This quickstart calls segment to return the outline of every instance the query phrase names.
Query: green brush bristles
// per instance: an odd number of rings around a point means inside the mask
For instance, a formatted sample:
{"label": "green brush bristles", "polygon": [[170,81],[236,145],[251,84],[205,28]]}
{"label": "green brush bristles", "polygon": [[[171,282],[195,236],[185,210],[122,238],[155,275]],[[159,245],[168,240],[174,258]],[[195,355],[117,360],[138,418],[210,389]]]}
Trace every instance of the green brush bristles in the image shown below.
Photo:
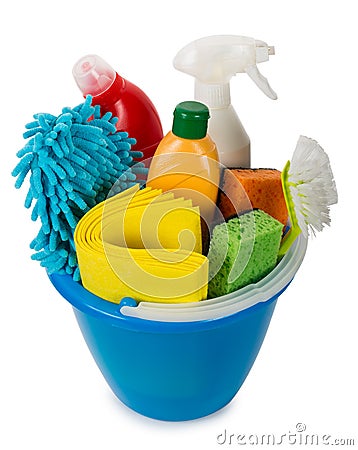
{"label": "green brush bristles", "polygon": [[30,184],[25,201],[25,208],[32,208],[32,221],[41,220],[41,227],[38,234],[29,246],[37,252],[31,258],[40,261],[41,265],[46,268],[49,274],[56,272],[71,274],[75,280],[80,280],[73,238],[73,232],[80,218],[92,207],[105,199],[115,183],[117,191],[124,190],[136,183],[138,173],[147,173],[142,163],[134,165],[133,158],[142,158],[142,153],[131,151],[131,145],[135,144],[135,139],[129,138],[127,133],[116,131],[115,125],[118,119],[107,113],[101,117],[99,107],[91,106],[91,96],[87,96],[85,102],[72,109],[64,108],[58,117],[46,113],[34,115],[34,121],[26,125],[28,131],[24,133],[24,138],[29,140],[25,147],[16,154],[21,160],[12,172],[13,177],[17,177],[15,187],[20,188],[28,175]]}

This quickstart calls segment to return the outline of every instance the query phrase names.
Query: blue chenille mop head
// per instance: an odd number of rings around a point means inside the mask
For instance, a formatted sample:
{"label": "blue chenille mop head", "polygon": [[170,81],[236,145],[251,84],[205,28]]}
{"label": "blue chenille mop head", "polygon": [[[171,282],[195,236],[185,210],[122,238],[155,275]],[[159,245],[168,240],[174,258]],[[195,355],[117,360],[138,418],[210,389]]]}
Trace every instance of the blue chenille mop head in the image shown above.
{"label": "blue chenille mop head", "polygon": [[29,246],[37,252],[31,258],[38,261],[50,274],[55,272],[71,274],[76,281],[80,279],[73,237],[74,230],[80,218],[92,207],[105,199],[115,183],[116,192],[127,189],[136,183],[138,174],[146,174],[147,170],[142,163],[136,163],[133,158],[141,158],[143,154],[131,150],[131,145],[135,144],[135,139],[128,137],[128,133],[116,131],[115,123],[119,120],[108,113],[101,116],[99,106],[91,106],[92,96],[87,96],[85,102],[72,109],[64,108],[58,117],[46,113],[34,114],[34,121],[26,125],[28,131],[24,133],[24,139],[31,138],[17,155],[21,160],[11,174],[17,178],[15,187],[19,189],[30,172],[30,185],[25,201],[25,207],[29,208],[33,205],[31,217],[33,221],[41,220],[41,230]]}

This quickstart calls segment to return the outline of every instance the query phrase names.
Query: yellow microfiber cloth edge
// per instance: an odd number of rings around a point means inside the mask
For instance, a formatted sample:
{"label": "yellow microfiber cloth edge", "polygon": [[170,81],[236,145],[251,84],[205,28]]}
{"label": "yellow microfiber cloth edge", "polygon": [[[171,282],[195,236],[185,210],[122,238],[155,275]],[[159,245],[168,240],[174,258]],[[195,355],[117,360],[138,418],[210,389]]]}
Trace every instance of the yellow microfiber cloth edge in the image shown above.
{"label": "yellow microfiber cloth edge", "polygon": [[207,297],[208,269],[208,259],[201,254],[201,237],[200,212],[198,207],[193,207],[191,201],[176,197],[171,193],[164,193],[159,189],[144,188],[140,190],[138,184],[95,206],[81,219],[76,228],[74,236],[78,261],[83,285],[88,290],[104,299],[117,303],[125,296],[130,296],[139,301],[146,301],[172,303],[199,301]]}

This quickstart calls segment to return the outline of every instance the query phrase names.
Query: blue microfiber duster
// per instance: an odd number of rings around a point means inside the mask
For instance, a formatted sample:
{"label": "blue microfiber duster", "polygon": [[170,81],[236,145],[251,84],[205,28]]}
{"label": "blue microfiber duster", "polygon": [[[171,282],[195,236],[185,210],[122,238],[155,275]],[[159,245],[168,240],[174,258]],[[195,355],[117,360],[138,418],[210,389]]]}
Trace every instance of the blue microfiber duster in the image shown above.
{"label": "blue microfiber duster", "polygon": [[30,172],[30,185],[25,201],[25,207],[29,208],[33,205],[31,217],[33,221],[40,219],[41,227],[38,234],[29,246],[37,252],[31,258],[38,261],[50,274],[55,272],[71,274],[76,281],[80,279],[73,237],[74,230],[80,218],[92,207],[106,198],[109,192],[114,193],[114,185],[117,192],[127,189],[137,182],[137,174],[146,174],[147,170],[142,163],[135,163],[134,158],[141,158],[143,154],[131,150],[131,145],[135,144],[135,139],[128,137],[128,133],[116,131],[115,123],[119,120],[108,112],[101,117],[99,106],[91,106],[92,96],[87,96],[85,102],[72,109],[64,108],[58,117],[46,113],[34,114],[34,121],[26,125],[28,131],[24,133],[24,139],[31,138],[17,155],[21,160],[11,174],[17,178],[15,187],[19,189]]}

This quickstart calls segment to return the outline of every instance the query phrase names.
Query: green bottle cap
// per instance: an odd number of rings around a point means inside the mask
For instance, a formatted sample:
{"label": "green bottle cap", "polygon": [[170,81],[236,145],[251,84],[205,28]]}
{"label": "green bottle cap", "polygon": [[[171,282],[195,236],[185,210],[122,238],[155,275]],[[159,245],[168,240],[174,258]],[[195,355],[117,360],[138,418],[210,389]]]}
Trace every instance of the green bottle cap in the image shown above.
{"label": "green bottle cap", "polygon": [[205,137],[207,132],[208,120],[210,116],[207,106],[199,102],[193,101],[185,101],[177,105],[173,113],[174,117],[173,122],[172,131],[176,136],[187,139],[201,139]]}

